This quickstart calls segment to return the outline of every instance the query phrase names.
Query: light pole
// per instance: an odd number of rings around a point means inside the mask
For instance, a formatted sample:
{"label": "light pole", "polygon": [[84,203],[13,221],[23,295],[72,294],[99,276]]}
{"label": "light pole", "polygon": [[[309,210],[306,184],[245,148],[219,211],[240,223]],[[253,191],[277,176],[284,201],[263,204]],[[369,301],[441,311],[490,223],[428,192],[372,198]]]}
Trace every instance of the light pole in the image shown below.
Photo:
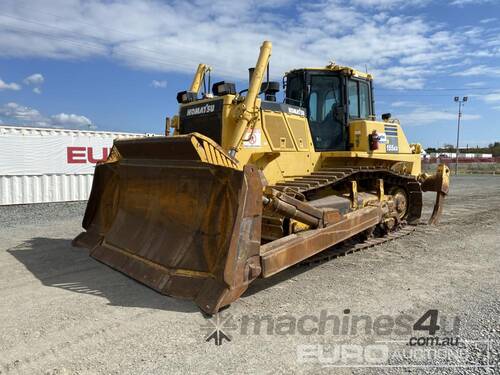
{"label": "light pole", "polygon": [[454,101],[459,103],[458,117],[457,130],[457,135],[456,152],[455,173],[455,175],[458,175],[458,170],[459,150],[459,143],[460,125],[462,113],[462,104],[468,101],[468,97],[466,96],[463,97],[461,101],[458,96],[454,96]]}

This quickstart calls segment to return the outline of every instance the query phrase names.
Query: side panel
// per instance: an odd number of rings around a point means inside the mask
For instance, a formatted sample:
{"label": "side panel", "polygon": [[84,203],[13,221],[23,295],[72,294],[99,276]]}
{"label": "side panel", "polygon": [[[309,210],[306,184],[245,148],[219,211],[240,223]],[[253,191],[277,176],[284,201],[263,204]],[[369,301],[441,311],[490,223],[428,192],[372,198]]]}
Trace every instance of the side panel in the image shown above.
{"label": "side panel", "polygon": [[266,111],[262,111],[263,126],[267,137],[269,139],[271,147],[273,151],[296,151],[295,143],[292,139],[291,133],[285,120],[284,114],[279,112]]}
{"label": "side panel", "polygon": [[316,163],[315,170],[318,170],[322,168],[354,166],[368,166],[389,168],[396,172],[403,173],[408,173],[417,177],[421,172],[421,164],[420,155],[416,154],[366,153],[368,152],[338,152],[328,152],[321,155],[318,162]]}
{"label": "side panel", "polygon": [[350,141],[352,145],[351,151],[360,151],[369,152],[369,135],[375,130],[380,138],[379,149],[373,151],[374,154],[387,153],[411,154],[412,152],[405,135],[400,125],[396,123],[388,123],[373,121],[357,120],[349,123],[349,131]]}
{"label": "side panel", "polygon": [[303,117],[287,115],[285,118],[288,124],[289,128],[291,132],[296,146],[299,151],[309,151],[312,146],[311,136],[307,120]]}
{"label": "side panel", "polygon": [[[312,172],[316,161],[320,154],[314,152],[307,120],[297,107],[280,105],[279,103],[265,103],[267,109],[261,110],[253,129],[247,130],[243,148],[237,153],[237,158],[242,165],[249,163],[257,166],[264,174],[269,184],[273,184],[279,181]],[[257,135],[256,142],[248,142],[252,134]],[[231,127],[231,117],[228,117],[229,122],[227,127]]]}
{"label": "side panel", "polygon": [[196,132],[204,135],[210,138],[219,144],[222,144],[222,122],[223,98],[206,102],[197,102],[191,103],[181,106],[179,114],[179,126],[180,134],[187,134]]}

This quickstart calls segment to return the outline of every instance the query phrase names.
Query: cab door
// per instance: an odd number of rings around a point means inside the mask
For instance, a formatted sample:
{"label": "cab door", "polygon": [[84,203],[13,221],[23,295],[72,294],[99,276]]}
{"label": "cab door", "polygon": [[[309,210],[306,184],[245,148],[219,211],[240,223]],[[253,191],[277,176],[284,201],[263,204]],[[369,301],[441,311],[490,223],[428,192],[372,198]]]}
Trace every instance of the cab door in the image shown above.
{"label": "cab door", "polygon": [[368,82],[364,80],[350,78],[347,82],[347,90],[349,119],[363,119],[367,120],[371,119],[373,112],[370,86]]}
{"label": "cab door", "polygon": [[323,151],[346,150],[347,144],[347,132],[345,127],[341,108],[343,107],[341,84],[341,79],[338,75],[324,74],[311,74],[308,78],[308,101],[307,105],[309,125],[311,130],[314,146],[317,151]]}

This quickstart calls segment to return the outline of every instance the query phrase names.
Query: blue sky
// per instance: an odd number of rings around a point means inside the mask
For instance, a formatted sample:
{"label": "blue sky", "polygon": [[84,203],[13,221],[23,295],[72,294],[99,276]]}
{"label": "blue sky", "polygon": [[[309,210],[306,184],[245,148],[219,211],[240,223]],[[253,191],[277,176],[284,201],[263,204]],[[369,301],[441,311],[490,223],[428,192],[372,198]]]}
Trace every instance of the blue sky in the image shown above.
{"label": "blue sky", "polygon": [[375,76],[376,114],[390,112],[400,120],[410,141],[432,146],[455,142],[457,109],[453,96],[470,96],[464,110],[461,145],[484,145],[500,139],[500,0],[352,0],[329,0],[307,3],[288,0],[248,1],[212,0],[183,1],[105,0],[61,0],[45,1],[1,0],[0,8],[0,119],[3,123],[105,130],[162,133],[165,117],[177,112],[176,93],[187,88],[198,63],[203,62],[213,66],[213,82],[219,79],[234,80],[240,89],[245,88],[248,67],[254,65],[261,42],[266,39],[273,41],[271,75],[278,80],[287,69],[308,66],[324,66],[331,60],[363,70],[367,68]]}

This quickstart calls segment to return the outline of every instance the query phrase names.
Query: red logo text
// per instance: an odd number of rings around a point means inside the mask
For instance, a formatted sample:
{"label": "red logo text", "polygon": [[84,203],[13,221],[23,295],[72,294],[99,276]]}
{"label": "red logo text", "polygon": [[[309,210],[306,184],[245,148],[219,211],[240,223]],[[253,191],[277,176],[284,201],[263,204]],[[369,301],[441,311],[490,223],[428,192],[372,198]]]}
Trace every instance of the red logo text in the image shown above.
{"label": "red logo text", "polygon": [[93,147],[75,146],[67,147],[67,164],[82,164],[89,163],[94,164],[100,161],[106,160],[109,154],[109,147],[103,147],[100,155],[96,155],[94,152]]}

